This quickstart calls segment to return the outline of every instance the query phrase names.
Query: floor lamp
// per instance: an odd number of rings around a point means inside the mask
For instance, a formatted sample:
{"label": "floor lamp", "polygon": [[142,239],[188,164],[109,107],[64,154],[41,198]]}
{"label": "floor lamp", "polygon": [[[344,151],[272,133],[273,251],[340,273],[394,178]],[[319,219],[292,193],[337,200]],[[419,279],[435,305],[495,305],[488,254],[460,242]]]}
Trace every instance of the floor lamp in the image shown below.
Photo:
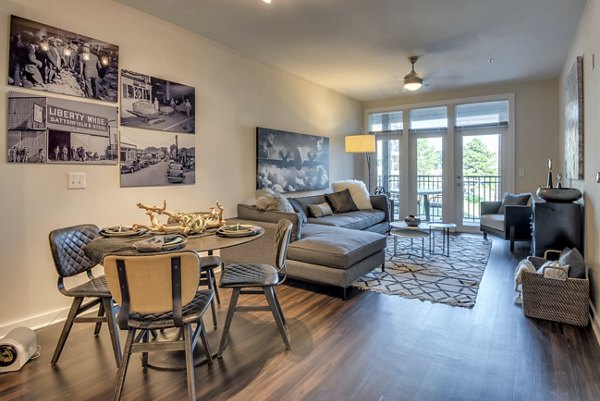
{"label": "floor lamp", "polygon": [[369,134],[361,134],[359,135],[351,135],[345,137],[345,149],[346,153],[364,153],[366,157],[367,162],[368,174],[368,189],[371,193],[371,153],[376,153],[376,140],[375,135]]}

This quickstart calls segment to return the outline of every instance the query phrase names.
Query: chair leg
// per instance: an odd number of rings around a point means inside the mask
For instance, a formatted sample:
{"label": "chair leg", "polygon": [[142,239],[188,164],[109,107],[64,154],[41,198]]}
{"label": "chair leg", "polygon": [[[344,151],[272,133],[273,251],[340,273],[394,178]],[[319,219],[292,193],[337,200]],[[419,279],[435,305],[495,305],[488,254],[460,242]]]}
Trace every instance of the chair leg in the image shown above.
{"label": "chair leg", "polygon": [[[142,366],[145,368],[149,367],[148,366],[148,352],[142,352]],[[148,343],[149,339],[149,332],[148,330],[144,330],[142,337],[142,342],[147,343]]]}
{"label": "chair leg", "polygon": [[188,399],[194,401],[196,400],[195,382],[194,371],[194,359],[192,346],[192,338],[193,336],[191,324],[184,325],[183,331],[185,350],[185,360],[187,376],[188,392]]}
{"label": "chair leg", "polygon": [[219,293],[219,289],[218,291],[219,286],[217,284],[215,275],[214,270],[210,272],[213,280],[213,287],[216,299],[218,304],[220,305],[221,303]]}
{"label": "chair leg", "polygon": [[[213,271],[209,268],[206,272],[207,285],[210,290],[211,288],[214,292],[215,285],[214,284],[214,280]],[[213,325],[216,330],[217,327],[217,315],[215,302],[214,297],[211,300],[211,311],[212,315]]]}
{"label": "chair leg", "polygon": [[274,298],[274,291],[273,287],[264,287],[263,290],[268,302],[273,315],[275,319],[276,324],[282,338],[285,344],[286,350],[290,350],[290,346],[281,317],[277,309],[276,302]]}
{"label": "chair leg", "polygon": [[228,332],[232,321],[241,289],[239,288],[234,288],[231,296],[225,323],[223,329],[222,337],[221,338],[218,352],[216,357],[221,357],[226,345],[227,341]]}
{"label": "chair leg", "polygon": [[120,365],[122,357],[120,345],[119,334],[118,336],[119,329],[116,322],[115,318],[116,312],[116,307],[114,301],[110,298],[102,298],[102,305],[105,311],[106,318],[114,354],[117,365],[118,366]]}
{"label": "chair leg", "polygon": [[202,342],[208,364],[211,365],[213,362],[212,354],[210,348],[209,344],[206,337],[206,334],[202,320],[201,320],[199,324],[200,324],[200,338]]}
{"label": "chair leg", "polygon": [[76,297],[73,301],[64,325],[52,358],[51,363],[53,365],[57,362],[64,347],[67,338],[69,334],[80,307],[83,301],[83,297]]}
{"label": "chair leg", "polygon": [[129,329],[124,350],[123,353],[123,357],[118,371],[116,389],[115,388],[114,400],[119,401],[121,397],[123,389],[126,374],[129,362],[131,355],[132,346],[135,338],[136,329]]}
{"label": "chair leg", "polygon": [[278,312],[282,320],[283,325],[286,325],[286,320],[284,315],[276,293],[276,291],[273,291],[274,300],[277,307]]}
{"label": "chair leg", "polygon": [[[95,325],[94,336],[98,336],[100,332],[102,326],[102,322],[97,322]],[[97,317],[103,317],[105,312],[104,303],[100,303]]]}

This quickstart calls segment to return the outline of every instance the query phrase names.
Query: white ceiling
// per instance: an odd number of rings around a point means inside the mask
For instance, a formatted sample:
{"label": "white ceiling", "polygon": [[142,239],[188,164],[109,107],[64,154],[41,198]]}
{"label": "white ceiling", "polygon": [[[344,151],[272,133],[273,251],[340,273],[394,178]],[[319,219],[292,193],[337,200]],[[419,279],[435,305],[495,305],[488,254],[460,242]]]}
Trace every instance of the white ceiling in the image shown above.
{"label": "white ceiling", "polygon": [[168,21],[239,51],[248,57],[292,73],[361,101],[378,99],[403,95],[402,79],[410,70],[409,55],[421,55],[415,69],[428,85],[420,91],[434,91],[501,82],[553,78],[559,75],[586,0],[273,0],[270,6],[259,0],[116,0],[122,3]]}

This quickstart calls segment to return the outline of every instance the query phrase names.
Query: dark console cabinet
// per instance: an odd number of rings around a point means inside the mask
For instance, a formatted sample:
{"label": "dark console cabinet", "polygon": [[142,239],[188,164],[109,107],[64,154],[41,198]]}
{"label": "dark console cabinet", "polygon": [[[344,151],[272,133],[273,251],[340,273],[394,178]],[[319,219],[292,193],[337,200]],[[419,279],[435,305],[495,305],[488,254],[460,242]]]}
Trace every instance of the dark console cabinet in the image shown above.
{"label": "dark console cabinet", "polygon": [[543,256],[545,250],[550,249],[554,249],[561,250],[567,247],[571,248],[576,247],[583,255],[583,206],[579,203],[536,202],[531,206],[533,207],[532,220],[532,253],[536,256]]}

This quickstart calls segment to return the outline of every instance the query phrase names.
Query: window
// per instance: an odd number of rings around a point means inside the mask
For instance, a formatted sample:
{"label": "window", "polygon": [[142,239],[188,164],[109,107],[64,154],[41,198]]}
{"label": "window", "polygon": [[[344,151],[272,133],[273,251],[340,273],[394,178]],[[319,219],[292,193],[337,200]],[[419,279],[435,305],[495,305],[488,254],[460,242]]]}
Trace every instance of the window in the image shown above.
{"label": "window", "polygon": [[456,105],[456,128],[476,128],[506,126],[508,125],[508,108],[509,104],[508,100],[502,100],[496,101]]}
{"label": "window", "polygon": [[375,113],[369,114],[369,132],[374,133],[387,134],[402,133],[403,127],[403,111],[394,111],[392,112],[387,112]]}
{"label": "window", "polygon": [[439,130],[446,130],[448,126],[447,107],[445,106],[436,106],[438,107],[420,108],[410,110],[410,131]]}

